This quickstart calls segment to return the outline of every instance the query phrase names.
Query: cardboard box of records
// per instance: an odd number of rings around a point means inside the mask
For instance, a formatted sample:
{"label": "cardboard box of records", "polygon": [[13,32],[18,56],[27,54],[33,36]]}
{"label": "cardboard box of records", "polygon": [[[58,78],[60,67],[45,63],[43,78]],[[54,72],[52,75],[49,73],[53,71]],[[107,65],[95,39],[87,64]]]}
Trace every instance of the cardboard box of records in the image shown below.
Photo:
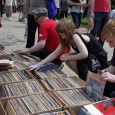
{"label": "cardboard box of records", "polygon": [[13,52],[11,51],[10,51],[3,49],[5,50],[0,50],[0,59],[9,59]]}
{"label": "cardboard box of records", "polygon": [[31,73],[38,79],[49,79],[56,78],[60,78],[65,77],[63,78],[67,77],[65,73],[64,73],[60,70],[58,68],[54,68],[56,69],[52,69],[43,71],[32,71]]}
{"label": "cardboard box of records", "polygon": [[[56,115],[57,112],[57,114],[70,115],[77,115],[70,109],[66,110],[56,110],[55,112],[51,112],[51,111],[39,113],[31,114],[29,115],[52,115],[50,114],[55,115]],[[0,101],[0,115],[7,115],[7,113],[2,104],[1,103]],[[10,113],[12,114],[13,115],[14,113],[16,115],[14,110],[13,113],[13,114],[12,113],[12,109],[14,108],[12,108]],[[10,110],[9,109],[9,111],[10,111]]]}
{"label": "cardboard box of records", "polygon": [[[48,93],[40,93],[38,94],[23,96],[17,98],[17,97],[5,99],[1,100],[0,107],[0,113],[3,113],[1,114],[0,115],[18,115],[16,114],[25,115],[38,115],[42,113],[62,111],[62,106],[61,104],[52,94]],[[72,115],[74,115],[73,113]]]}
{"label": "cardboard box of records", "polygon": [[36,56],[29,54],[22,54],[24,55],[20,54],[16,54],[15,52],[11,55],[11,59],[13,59],[15,61],[27,63],[25,62],[39,62],[40,60],[40,58]]}
{"label": "cardboard box of records", "polygon": [[75,76],[71,77],[67,77],[53,78],[47,79],[49,78],[40,80],[41,83],[47,91],[53,90],[51,91],[61,90],[76,89],[77,89],[85,87],[85,82],[81,79]]}
{"label": "cardboard box of records", "polygon": [[25,64],[21,62],[17,62],[10,60],[12,61],[8,60],[5,60],[10,62],[12,63],[3,63],[2,59],[1,61],[0,59],[1,63],[0,68],[0,74],[1,72],[12,71],[16,71],[20,70],[20,71],[29,69],[27,68],[29,67]]}
{"label": "cardboard box of records", "polygon": [[32,94],[36,94],[40,93],[45,92],[45,90],[39,82],[40,81],[38,81],[34,79],[31,80],[23,81],[13,83],[9,83],[0,85],[0,100],[7,98],[14,97],[24,96],[27,95]]}
{"label": "cardboard box of records", "polygon": [[9,59],[9,58],[13,53],[13,52],[6,50],[4,45],[2,44],[0,44],[0,59]]}
{"label": "cardboard box of records", "polygon": [[63,104],[64,107],[63,108],[64,110],[69,109],[69,108],[73,110],[73,112],[77,115],[78,112],[81,106],[92,103],[94,101],[92,100],[80,89],[74,89],[72,90],[67,90],[59,91],[55,91],[51,94],[54,94],[55,98],[59,99]]}
{"label": "cardboard box of records", "polygon": [[7,71],[8,72],[4,71],[6,72],[1,72],[0,75],[0,85],[10,83],[20,82],[30,80],[35,79],[33,75],[28,71],[26,70],[22,70],[24,71],[9,71],[11,72]]}

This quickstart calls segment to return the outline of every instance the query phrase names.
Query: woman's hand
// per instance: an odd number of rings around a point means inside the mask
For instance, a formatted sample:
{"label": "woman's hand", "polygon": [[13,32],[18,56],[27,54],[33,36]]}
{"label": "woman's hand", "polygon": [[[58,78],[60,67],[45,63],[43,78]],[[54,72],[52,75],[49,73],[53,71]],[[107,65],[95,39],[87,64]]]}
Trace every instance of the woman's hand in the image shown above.
{"label": "woman's hand", "polygon": [[35,70],[35,71],[39,70],[39,69],[42,65],[41,66],[40,61],[38,64],[31,66],[28,67],[28,71],[30,71]]}

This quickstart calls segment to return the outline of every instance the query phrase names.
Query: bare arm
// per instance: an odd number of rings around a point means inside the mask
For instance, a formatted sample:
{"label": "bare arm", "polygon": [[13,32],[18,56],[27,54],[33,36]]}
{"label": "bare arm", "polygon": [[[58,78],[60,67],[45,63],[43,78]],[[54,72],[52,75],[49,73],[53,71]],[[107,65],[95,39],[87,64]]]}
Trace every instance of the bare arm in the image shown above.
{"label": "bare arm", "polygon": [[85,45],[82,41],[80,37],[76,34],[74,34],[73,37],[73,39],[79,51],[79,53],[75,55],[65,54],[61,55],[60,58],[62,61],[73,60],[81,60],[86,58],[87,56],[88,58],[88,51]]}
{"label": "bare arm", "polygon": [[110,72],[111,74],[115,74],[115,67],[111,65],[107,68],[106,67],[107,72]]}
{"label": "bare arm", "polygon": [[109,81],[115,83],[115,67],[111,65],[112,66],[110,66],[107,68],[103,70],[98,70],[98,74],[100,75],[100,79],[105,81]]}
{"label": "bare arm", "polygon": [[40,40],[36,45],[30,48],[23,49],[18,51],[17,53],[19,54],[23,54],[33,52],[38,51],[43,48],[45,47],[46,41],[44,40]]}
{"label": "bare arm", "polygon": [[94,18],[94,12],[95,0],[92,0],[91,3],[91,17]]}
{"label": "bare arm", "polygon": [[62,46],[60,45],[59,45],[56,50],[43,60],[36,65],[32,67],[31,66],[29,70],[31,71],[32,70],[38,70],[42,65],[52,61],[56,59],[61,53],[63,50]]}

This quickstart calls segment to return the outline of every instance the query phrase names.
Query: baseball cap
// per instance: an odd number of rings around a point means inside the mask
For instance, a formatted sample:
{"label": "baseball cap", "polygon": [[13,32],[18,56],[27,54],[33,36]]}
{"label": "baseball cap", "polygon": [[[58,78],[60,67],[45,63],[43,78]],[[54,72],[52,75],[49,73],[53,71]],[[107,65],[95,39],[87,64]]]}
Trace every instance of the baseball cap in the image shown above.
{"label": "baseball cap", "polygon": [[37,8],[33,10],[32,9],[32,14],[41,15],[42,14],[47,15],[48,13],[47,9],[45,8],[39,7],[41,8]]}

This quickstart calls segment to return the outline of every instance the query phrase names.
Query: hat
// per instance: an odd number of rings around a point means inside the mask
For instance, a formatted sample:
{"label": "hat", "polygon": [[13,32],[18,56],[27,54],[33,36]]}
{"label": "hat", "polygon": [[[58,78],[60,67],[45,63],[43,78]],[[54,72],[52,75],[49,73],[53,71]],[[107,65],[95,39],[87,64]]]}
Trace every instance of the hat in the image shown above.
{"label": "hat", "polygon": [[46,8],[37,8],[33,10],[32,9],[32,14],[40,15],[41,14],[47,14],[48,12]]}

